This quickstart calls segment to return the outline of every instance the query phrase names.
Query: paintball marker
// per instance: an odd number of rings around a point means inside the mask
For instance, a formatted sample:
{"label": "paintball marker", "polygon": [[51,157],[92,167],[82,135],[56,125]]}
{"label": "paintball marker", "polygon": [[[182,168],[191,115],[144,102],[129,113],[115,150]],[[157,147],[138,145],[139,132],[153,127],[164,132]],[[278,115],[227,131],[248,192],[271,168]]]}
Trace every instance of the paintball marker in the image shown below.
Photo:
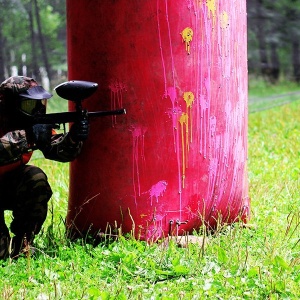
{"label": "paintball marker", "polygon": [[31,116],[31,120],[32,124],[52,124],[54,128],[59,128],[60,123],[64,125],[70,122],[74,122],[83,118],[99,117],[113,115],[117,115],[126,114],[126,110],[122,108],[117,110],[103,111],[89,112],[82,108],[82,101],[87,98],[91,96],[98,88],[98,84],[93,82],[86,81],[72,80],[60,84],[54,88],[56,92],[61,98],[75,102],[75,107],[76,111],[55,113],[51,113],[42,115],[37,115]]}

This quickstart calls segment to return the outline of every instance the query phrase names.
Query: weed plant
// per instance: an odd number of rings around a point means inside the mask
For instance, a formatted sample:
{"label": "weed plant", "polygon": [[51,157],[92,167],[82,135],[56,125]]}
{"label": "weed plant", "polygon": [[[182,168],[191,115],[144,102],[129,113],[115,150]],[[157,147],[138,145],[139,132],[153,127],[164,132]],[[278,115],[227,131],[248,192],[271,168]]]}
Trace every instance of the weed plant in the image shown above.
{"label": "weed plant", "polygon": [[[179,247],[173,240],[166,244],[148,244],[129,235],[119,235],[117,239],[103,241],[95,247],[85,239],[71,242],[66,239],[64,219],[67,211],[68,189],[68,165],[45,160],[36,153],[32,162],[43,168],[48,175],[54,194],[50,203],[49,214],[42,233],[36,238],[35,254],[12,261],[3,261],[0,270],[0,299],[166,299],[300,299],[300,216],[299,177],[300,167],[299,154],[299,122],[300,100],[289,104],[249,115],[249,176],[252,218],[249,227],[245,228],[237,223],[230,226],[220,226],[215,233],[209,233],[203,236],[208,241],[205,247],[190,243],[185,247]],[[206,228],[201,228],[195,235],[202,236]],[[255,91],[260,98],[266,94]]]}

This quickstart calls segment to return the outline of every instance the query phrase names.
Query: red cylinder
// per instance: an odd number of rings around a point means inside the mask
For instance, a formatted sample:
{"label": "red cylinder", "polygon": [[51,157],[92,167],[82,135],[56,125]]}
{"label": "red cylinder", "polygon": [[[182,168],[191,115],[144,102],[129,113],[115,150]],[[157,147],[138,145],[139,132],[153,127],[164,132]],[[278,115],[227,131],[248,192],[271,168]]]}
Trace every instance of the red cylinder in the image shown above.
{"label": "red cylinder", "polygon": [[71,163],[69,207],[67,218],[68,225],[83,233],[105,231],[109,228],[122,228],[122,232],[133,232],[135,236],[148,240],[172,234],[180,234],[198,229],[203,223],[212,228],[219,223],[230,223],[240,220],[246,221],[249,216],[249,203],[247,181],[247,71],[246,2],[226,0],[145,0],[141,1],[113,0],[101,1],[67,0],[68,55],[69,79],[93,81],[99,84],[97,92],[82,104],[88,111],[107,110],[125,107],[127,115],[100,118],[91,120],[91,132],[80,157]]}

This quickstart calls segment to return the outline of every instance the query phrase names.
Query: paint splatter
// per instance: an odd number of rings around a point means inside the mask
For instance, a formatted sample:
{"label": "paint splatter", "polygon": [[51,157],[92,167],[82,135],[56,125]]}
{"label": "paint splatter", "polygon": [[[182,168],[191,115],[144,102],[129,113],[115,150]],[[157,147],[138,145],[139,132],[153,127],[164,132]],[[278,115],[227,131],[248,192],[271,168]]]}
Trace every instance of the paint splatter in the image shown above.
{"label": "paint splatter", "polygon": [[206,5],[213,16],[215,19],[216,11],[216,0],[207,0],[206,3]]}
{"label": "paint splatter", "polygon": [[193,93],[191,92],[184,92],[183,96],[184,100],[189,108],[191,107],[193,102],[194,102],[194,98],[195,98]]}
{"label": "paint splatter", "polygon": [[[177,130],[177,124],[180,117],[182,113],[182,109],[180,107],[177,107],[173,108],[169,108],[166,113],[172,118],[173,129],[176,130]],[[175,151],[176,153],[176,148]],[[175,143],[176,145],[176,142]]]}
{"label": "paint splatter", "polygon": [[172,103],[173,108],[175,106],[176,98],[177,100],[176,89],[173,87],[168,87],[166,90],[166,92],[164,96],[165,97],[169,96]]}
{"label": "paint splatter", "polygon": [[178,121],[182,113],[182,109],[178,106],[177,94],[176,89],[175,87],[169,87],[167,88],[167,92],[164,96],[167,98],[168,96],[172,103],[172,108],[167,111],[166,113],[167,113],[172,117],[173,125],[174,150],[176,154],[178,173],[178,185],[180,201],[180,207],[181,205],[181,200],[182,184],[180,164],[180,157],[179,132],[177,129],[178,125]]}
{"label": "paint splatter", "polygon": [[184,92],[183,97],[183,98],[186,103],[186,112],[183,112],[178,120],[181,126],[181,134],[182,156],[182,186],[184,189],[185,173],[186,169],[188,166],[188,161],[189,143],[192,142],[192,115],[191,111],[193,102],[195,98],[193,93],[191,92]]}
{"label": "paint splatter", "polygon": [[183,97],[184,101],[186,102],[187,112],[188,116],[190,120],[190,125],[191,131],[190,138],[190,142],[192,142],[192,105],[195,99],[193,92],[188,91],[190,92],[184,92]]}
{"label": "paint splatter", "polygon": [[229,25],[229,17],[226,11],[223,11],[221,15],[221,27],[222,29],[226,29]]}
{"label": "paint splatter", "polygon": [[132,133],[133,144],[132,145],[132,156],[133,164],[132,177],[133,181],[134,195],[135,199],[141,194],[140,179],[140,162],[142,162],[145,160],[144,151],[144,137],[147,130],[147,128],[143,126],[139,125],[132,126],[130,130]]}
{"label": "paint splatter", "polygon": [[188,27],[187,27],[179,34],[181,34],[183,42],[185,43],[185,48],[188,54],[190,54],[190,43],[192,40],[193,36],[193,32],[192,28]]}
{"label": "paint splatter", "polygon": [[152,186],[148,192],[150,196],[149,198],[151,199],[151,204],[152,206],[153,198],[157,199],[156,200],[156,202],[158,202],[158,198],[161,197],[166,190],[167,186],[167,182],[165,180],[161,180]]}
{"label": "paint splatter", "polygon": [[[180,107],[177,106],[177,100],[176,89],[173,87],[168,87],[165,95],[164,96],[165,98],[169,97],[171,101],[172,105],[172,108],[167,111],[168,115],[172,117],[173,131],[174,141],[174,145],[178,144],[177,143],[175,133],[176,128],[177,130],[177,123],[182,111]],[[176,153],[176,149],[175,147],[175,151]]]}
{"label": "paint splatter", "polygon": [[[123,95],[127,90],[127,85],[123,82],[117,79],[112,79],[109,85],[109,88],[111,92],[110,96],[111,100],[111,109],[113,110],[123,107]],[[112,117],[112,125],[114,126],[116,124],[117,116],[115,115],[113,116]]]}
{"label": "paint splatter", "polygon": [[[189,148],[188,136],[189,134],[188,118],[188,114],[186,113],[182,113],[181,118],[180,116],[179,123],[181,124],[181,128],[182,152],[182,186],[184,189],[185,176],[185,172],[187,165],[187,156]],[[185,127],[185,131],[184,129]]]}
{"label": "paint splatter", "polygon": [[[175,151],[177,154],[178,165],[179,179],[180,183],[179,184],[180,190],[184,187],[185,175],[185,171],[188,165],[188,161],[189,143],[192,142],[192,135],[190,132],[190,128],[192,131],[192,115],[191,111],[192,109],[192,105],[195,99],[194,93],[189,91],[183,93],[183,98],[186,103],[186,112],[181,111],[183,110],[178,105],[177,100],[176,89],[172,87],[168,87],[166,96],[169,97],[172,103],[172,107],[167,112],[172,119],[173,128],[174,134],[174,139]],[[182,162],[180,162],[180,156],[178,156],[180,152],[180,146],[179,142],[180,140],[178,128],[179,123],[180,125],[181,142]],[[180,170],[182,170],[182,174],[180,174]]]}

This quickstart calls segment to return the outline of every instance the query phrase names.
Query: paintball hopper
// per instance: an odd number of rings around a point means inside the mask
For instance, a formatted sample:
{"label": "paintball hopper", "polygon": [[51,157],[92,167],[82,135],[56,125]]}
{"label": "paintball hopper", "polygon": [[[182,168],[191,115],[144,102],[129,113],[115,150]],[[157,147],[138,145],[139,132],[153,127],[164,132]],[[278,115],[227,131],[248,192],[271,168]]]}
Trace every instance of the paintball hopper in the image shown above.
{"label": "paintball hopper", "polygon": [[89,97],[97,90],[98,86],[98,84],[94,82],[75,80],[71,80],[73,81],[68,81],[60,84],[54,88],[54,89],[58,95],[62,98],[67,100],[71,100],[76,102],[84,100],[84,99]]}

